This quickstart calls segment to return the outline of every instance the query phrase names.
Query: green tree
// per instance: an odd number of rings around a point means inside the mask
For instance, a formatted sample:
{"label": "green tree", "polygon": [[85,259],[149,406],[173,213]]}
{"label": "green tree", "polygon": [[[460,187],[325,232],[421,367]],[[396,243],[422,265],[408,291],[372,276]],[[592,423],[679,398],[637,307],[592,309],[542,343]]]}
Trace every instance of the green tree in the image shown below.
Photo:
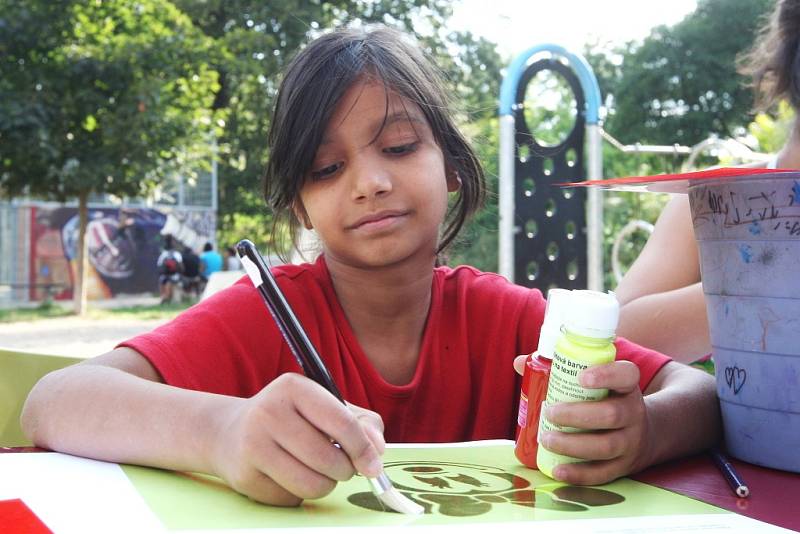
{"label": "green tree", "polygon": [[751,118],[752,97],[736,71],[736,56],[751,46],[758,26],[775,0],[699,0],[696,10],[675,26],[660,26],[654,29],[642,44],[630,43],[621,51],[622,61],[618,80],[606,79],[608,86],[604,88],[614,98],[606,128],[626,143],[640,142],[655,144],[696,144],[712,133],[725,137],[731,137],[741,133]]}
{"label": "green tree", "polygon": [[217,86],[217,74],[206,62],[216,54],[211,41],[193,27],[189,19],[168,2],[149,0],[101,2],[31,0],[24,2],[0,0],[0,193],[8,196],[29,194],[63,201],[74,198],[79,199],[80,227],[77,282],[75,290],[76,312],[84,313],[86,301],[84,274],[88,266],[85,242],[88,197],[93,193],[110,193],[121,197],[145,195],[174,172],[195,170],[211,153],[214,119],[211,109]]}

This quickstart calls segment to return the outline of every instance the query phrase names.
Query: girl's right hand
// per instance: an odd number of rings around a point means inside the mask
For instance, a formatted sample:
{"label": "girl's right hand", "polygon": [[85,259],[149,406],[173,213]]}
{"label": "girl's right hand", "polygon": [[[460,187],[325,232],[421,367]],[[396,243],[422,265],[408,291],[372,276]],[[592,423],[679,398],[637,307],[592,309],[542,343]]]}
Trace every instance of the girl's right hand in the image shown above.
{"label": "girl's right hand", "polygon": [[237,491],[257,501],[280,506],[297,506],[302,500],[322,497],[330,493],[339,481],[348,480],[357,472],[369,477],[377,477],[383,469],[381,458],[385,445],[382,420],[377,413],[351,405],[345,406],[320,385],[297,373],[286,373],[275,379],[256,395],[224,411],[219,425],[220,435],[212,438],[214,449],[211,454],[215,472]]}

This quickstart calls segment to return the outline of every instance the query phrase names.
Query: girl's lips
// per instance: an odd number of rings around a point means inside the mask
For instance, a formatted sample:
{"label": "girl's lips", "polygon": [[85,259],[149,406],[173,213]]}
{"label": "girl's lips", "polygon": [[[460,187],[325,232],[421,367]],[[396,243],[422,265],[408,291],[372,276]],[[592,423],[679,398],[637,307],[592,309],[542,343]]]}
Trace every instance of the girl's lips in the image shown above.
{"label": "girl's lips", "polygon": [[408,212],[398,211],[385,211],[363,217],[358,220],[348,228],[354,230],[378,230],[386,228],[393,225],[400,219],[406,216]]}

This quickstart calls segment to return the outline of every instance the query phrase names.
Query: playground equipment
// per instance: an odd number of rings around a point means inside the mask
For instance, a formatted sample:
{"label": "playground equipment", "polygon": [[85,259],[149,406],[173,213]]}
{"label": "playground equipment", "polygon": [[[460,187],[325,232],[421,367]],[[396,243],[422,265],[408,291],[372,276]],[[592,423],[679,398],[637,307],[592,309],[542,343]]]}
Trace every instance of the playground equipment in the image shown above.
{"label": "playground equipment", "polygon": [[[603,193],[598,189],[574,191],[552,186],[558,183],[603,178],[602,145],[604,140],[622,152],[630,154],[657,154],[684,159],[682,171],[695,169],[699,156],[706,154],[739,162],[765,161],[770,157],[752,150],[740,141],[712,136],[693,146],[667,145],[623,144],[602,129],[601,97],[594,73],[584,58],[555,44],[541,44],[528,49],[513,60],[501,85],[500,100],[499,225],[499,273],[515,283],[544,290],[549,287],[603,289]],[[548,146],[535,138],[532,126],[526,122],[525,96],[527,86],[539,72],[548,70],[563,77],[570,87],[577,104],[577,114],[573,128],[560,144]],[[621,279],[624,270],[618,258],[622,243],[636,231],[652,232],[652,223],[636,220],[626,225],[614,240],[611,260],[616,281]],[[587,167],[584,171],[584,145],[588,152]]]}
{"label": "playground equipment", "polygon": [[[593,72],[584,58],[554,44],[541,44],[533,47],[516,57],[511,64],[501,86],[500,103],[499,223],[499,272],[511,281],[525,286],[602,289],[602,234],[603,220],[601,191],[574,191],[551,187],[553,183],[602,178],[602,161],[600,127],[600,91]],[[534,76],[542,70],[554,71],[566,80],[574,94],[577,105],[574,127],[562,143],[548,147],[535,138],[524,118],[524,101],[525,89]],[[584,140],[588,148],[588,176],[584,174]]]}

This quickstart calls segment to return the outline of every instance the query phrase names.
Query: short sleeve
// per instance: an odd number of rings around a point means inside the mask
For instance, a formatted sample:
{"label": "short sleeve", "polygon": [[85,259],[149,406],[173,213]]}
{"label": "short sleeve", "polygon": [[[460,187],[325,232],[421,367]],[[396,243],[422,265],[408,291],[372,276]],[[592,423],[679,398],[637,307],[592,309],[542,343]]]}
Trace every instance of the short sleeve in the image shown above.
{"label": "short sleeve", "polygon": [[168,323],[144,334],[123,342],[119,346],[130,347],[143,355],[158,371],[165,383],[183,388],[244,397],[252,396],[265,385],[265,381],[283,371],[282,348],[280,334],[254,287],[245,279],[190,308]]}
{"label": "short sleeve", "polygon": [[660,371],[663,366],[671,360],[668,356],[651,349],[638,345],[622,337],[618,337],[615,342],[617,350],[617,360],[627,360],[636,364],[640,372],[640,387],[641,391],[645,391],[655,375]]}

